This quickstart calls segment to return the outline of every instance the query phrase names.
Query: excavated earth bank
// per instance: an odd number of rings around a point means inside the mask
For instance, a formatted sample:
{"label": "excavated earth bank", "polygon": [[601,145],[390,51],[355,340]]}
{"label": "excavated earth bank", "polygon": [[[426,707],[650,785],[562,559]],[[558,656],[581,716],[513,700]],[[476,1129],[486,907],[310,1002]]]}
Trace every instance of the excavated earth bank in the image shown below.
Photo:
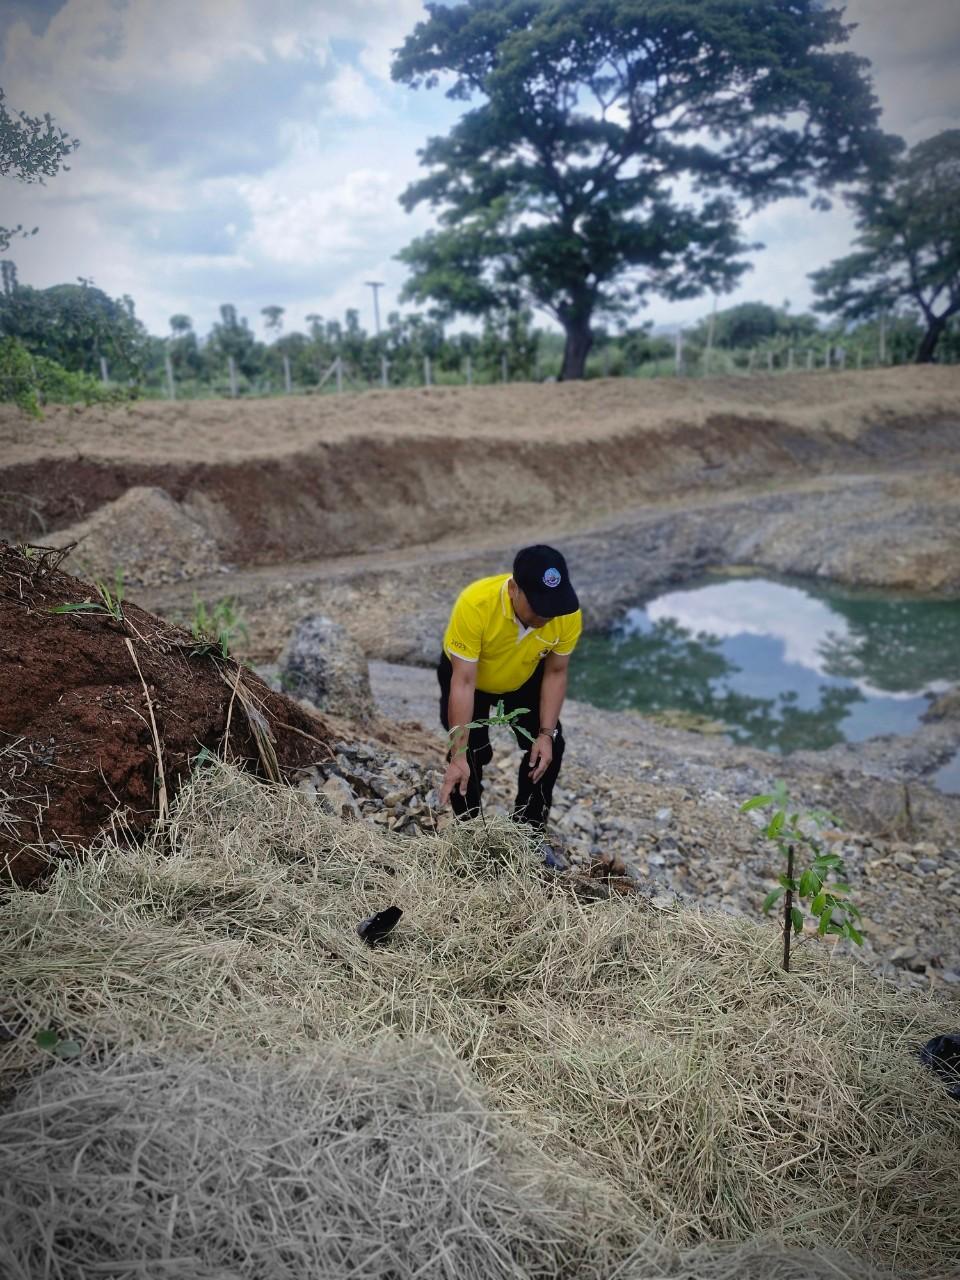
{"label": "excavated earth bank", "polygon": [[39,424],[6,406],[0,418],[0,535],[37,541],[80,522],[137,486],[162,490],[214,539],[223,562],[240,566],[290,563],[455,540],[488,541],[499,531],[545,526],[570,534],[643,507],[704,502],[721,495],[781,491],[813,479],[939,469],[955,450],[960,422],[960,370],[903,368],[878,372],[696,380],[610,380],[596,383],[412,390],[239,402],[148,403],[119,408],[55,409]]}

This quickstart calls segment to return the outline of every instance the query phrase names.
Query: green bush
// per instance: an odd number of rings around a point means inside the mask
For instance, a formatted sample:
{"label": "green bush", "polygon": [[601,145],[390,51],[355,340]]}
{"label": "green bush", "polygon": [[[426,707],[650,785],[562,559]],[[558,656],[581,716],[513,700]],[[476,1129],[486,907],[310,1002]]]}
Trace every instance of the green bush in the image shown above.
{"label": "green bush", "polygon": [[14,403],[35,417],[41,416],[41,405],[59,403],[66,404],[123,403],[135,397],[136,389],[103,384],[90,374],[69,371],[46,357],[32,355],[17,338],[0,338],[0,401]]}
{"label": "green bush", "polygon": [[14,403],[35,417],[40,417],[37,378],[33,360],[25,348],[15,338],[0,339],[0,401]]}

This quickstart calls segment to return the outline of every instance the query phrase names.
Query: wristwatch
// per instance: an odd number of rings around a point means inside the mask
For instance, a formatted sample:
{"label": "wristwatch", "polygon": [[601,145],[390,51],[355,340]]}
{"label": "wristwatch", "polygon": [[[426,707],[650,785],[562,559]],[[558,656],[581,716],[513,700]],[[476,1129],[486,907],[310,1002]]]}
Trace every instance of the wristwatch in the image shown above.
{"label": "wristwatch", "polygon": [[538,736],[548,736],[551,740],[555,740],[559,732],[559,726],[551,729],[540,728]]}

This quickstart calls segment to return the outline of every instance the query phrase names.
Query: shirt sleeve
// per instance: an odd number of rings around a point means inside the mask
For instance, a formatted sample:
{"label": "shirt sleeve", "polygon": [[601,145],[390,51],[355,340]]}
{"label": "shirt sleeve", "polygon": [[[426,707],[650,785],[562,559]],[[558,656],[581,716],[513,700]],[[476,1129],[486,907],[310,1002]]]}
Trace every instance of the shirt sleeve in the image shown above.
{"label": "shirt sleeve", "polygon": [[561,625],[560,636],[557,647],[554,652],[559,656],[568,656],[574,651],[582,631],[582,613],[579,609],[575,614],[566,616],[561,619]]}
{"label": "shirt sleeve", "polygon": [[444,650],[451,658],[455,657],[468,662],[477,662],[480,657],[483,627],[481,611],[462,594],[455,603],[444,638]]}

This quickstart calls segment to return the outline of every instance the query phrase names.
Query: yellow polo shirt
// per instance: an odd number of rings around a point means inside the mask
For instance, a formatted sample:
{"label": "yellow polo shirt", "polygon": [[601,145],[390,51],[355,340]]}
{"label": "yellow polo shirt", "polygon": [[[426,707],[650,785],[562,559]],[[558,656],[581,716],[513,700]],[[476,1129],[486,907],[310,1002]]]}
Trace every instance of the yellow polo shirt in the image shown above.
{"label": "yellow polo shirt", "polygon": [[512,574],[501,574],[473,582],[463,590],[455,603],[444,638],[444,649],[448,656],[477,663],[476,687],[483,692],[500,695],[516,690],[531,677],[540,661],[550,652],[565,656],[573,652],[582,631],[582,611],[550,620],[539,630],[525,629],[516,617],[507,587]]}

